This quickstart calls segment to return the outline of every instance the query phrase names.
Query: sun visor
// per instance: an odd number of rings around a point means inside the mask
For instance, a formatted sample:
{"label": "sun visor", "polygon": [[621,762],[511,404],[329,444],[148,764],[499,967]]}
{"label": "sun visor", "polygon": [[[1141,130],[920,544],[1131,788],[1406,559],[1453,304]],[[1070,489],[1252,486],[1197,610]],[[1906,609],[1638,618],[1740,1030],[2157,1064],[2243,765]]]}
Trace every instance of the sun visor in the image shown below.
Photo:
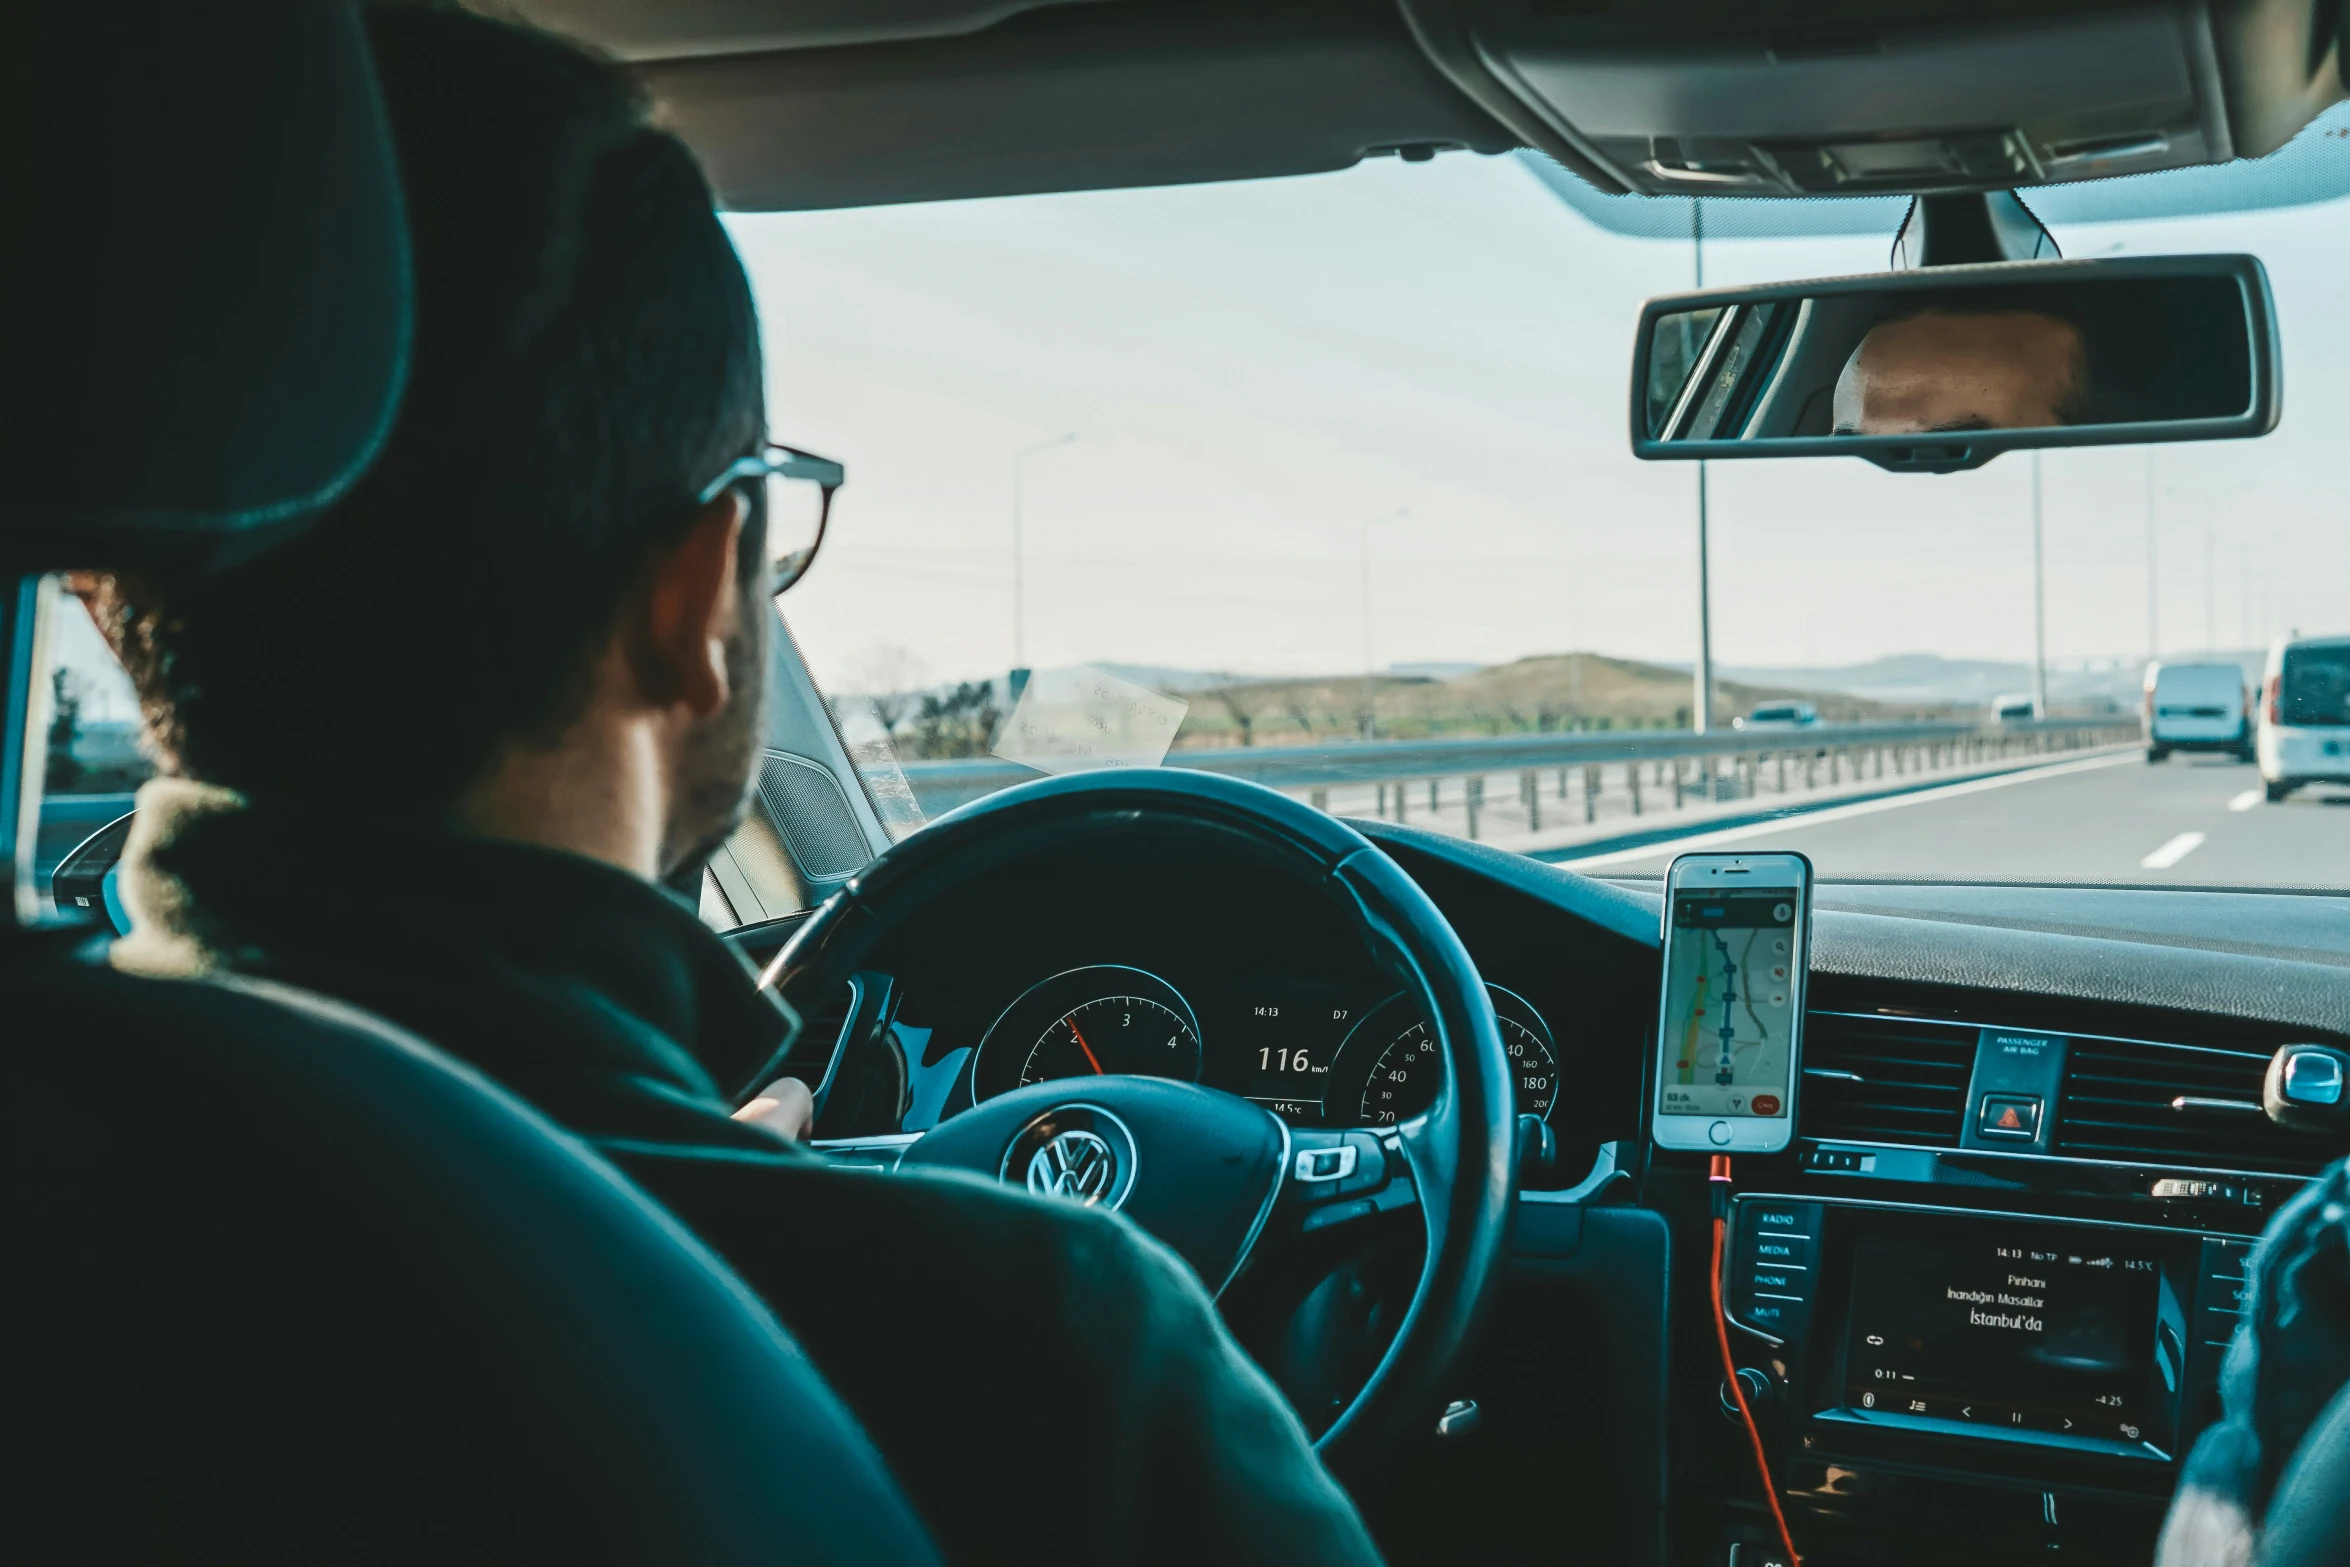
{"label": "sun visor", "polygon": [[13,18],[7,64],[0,65],[9,238],[0,251],[0,371],[9,415],[0,425],[0,564],[15,572],[80,567],[186,568],[245,554],[305,521],[351,486],[384,442],[396,410],[408,352],[410,300],[406,238],[390,138],[355,6],[325,0],[244,0],[214,5],[45,0]]}
{"label": "sun visor", "polygon": [[[796,210],[1289,176],[1343,169],[1375,155],[1426,158],[1445,148],[1503,152],[1518,140],[1458,92],[1423,55],[1391,6],[1334,0],[1277,5],[1125,0],[1029,10],[969,35],[737,55],[698,53],[638,63],[668,122],[697,152],[726,205],[737,210]],[[529,0],[534,13],[552,14],[552,0]]]}
{"label": "sun visor", "polygon": [[2332,24],[2305,0],[2261,0],[2257,5],[2112,7],[2066,17],[2009,4],[1906,8],[1897,21],[1788,22],[1790,8],[1644,7],[1637,12],[1550,4],[1404,0],[1425,44],[1464,90],[1504,91],[1532,122],[1528,140],[1599,186],[1654,196],[1859,197],[2008,189],[2183,168],[2268,153],[2342,93]]}

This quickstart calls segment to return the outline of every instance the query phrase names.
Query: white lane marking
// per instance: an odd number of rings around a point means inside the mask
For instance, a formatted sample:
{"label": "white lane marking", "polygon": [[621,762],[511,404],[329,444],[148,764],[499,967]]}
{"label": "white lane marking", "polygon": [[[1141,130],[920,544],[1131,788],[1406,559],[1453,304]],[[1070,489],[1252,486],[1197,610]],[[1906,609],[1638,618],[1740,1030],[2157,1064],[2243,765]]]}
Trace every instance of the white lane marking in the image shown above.
{"label": "white lane marking", "polygon": [[2264,801],[2264,790],[2260,788],[2252,788],[2239,793],[2228,801],[2227,807],[2229,811],[2239,813],[2251,811],[2259,806]]}
{"label": "white lane marking", "polygon": [[2190,831],[2180,833],[2144,857],[2139,863],[2142,869],[2162,870],[2173,867],[2205,842],[2206,834]]}
{"label": "white lane marking", "polygon": [[1580,857],[1560,857],[1551,861],[1584,870],[1599,866],[1673,854],[1770,833],[1781,832],[2034,781],[2117,766],[2142,759],[2142,749],[2132,748],[2123,752],[1954,783],[1896,796],[1801,812],[1780,819],[1660,841],[1642,847]]}

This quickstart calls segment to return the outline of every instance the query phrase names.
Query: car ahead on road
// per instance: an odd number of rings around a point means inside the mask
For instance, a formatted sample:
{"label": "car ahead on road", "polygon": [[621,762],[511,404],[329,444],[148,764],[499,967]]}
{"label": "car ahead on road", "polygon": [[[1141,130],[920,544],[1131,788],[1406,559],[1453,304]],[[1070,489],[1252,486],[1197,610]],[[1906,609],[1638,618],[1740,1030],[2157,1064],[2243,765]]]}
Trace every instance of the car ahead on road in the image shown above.
{"label": "car ahead on road", "polygon": [[2308,783],[2350,783],[2350,637],[2281,638],[2270,648],[2263,671],[2256,750],[2267,799],[2275,803]]}
{"label": "car ahead on road", "polygon": [[1821,722],[1816,706],[1809,701],[1787,701],[1758,704],[1746,715],[1733,719],[1733,727],[1741,730],[1766,732],[1798,730],[1816,726]]}
{"label": "car ahead on road", "polygon": [[2038,702],[2028,693],[1999,695],[1993,698],[1988,710],[1992,720],[2002,724],[2027,723],[2039,717]]}
{"label": "car ahead on road", "polygon": [[2143,720],[2147,762],[2158,764],[2174,752],[2225,752],[2247,762],[2253,759],[2251,700],[2240,667],[2233,663],[2154,663],[2147,665],[2143,689]]}
{"label": "car ahead on road", "polygon": [[[1807,726],[1814,764],[1703,773],[1701,627],[1783,671],[1849,656],[1858,695],[1904,703],[1910,649],[2010,667],[2031,650],[2040,565],[2048,634],[2070,653],[2145,646],[2141,608],[2222,619],[2213,572],[2188,591],[2135,552],[2151,520],[2164,563],[2210,518],[2248,642],[2342,600],[2350,571],[2325,432],[2350,422],[2350,117],[2339,6],[1494,6],[1465,0],[509,0],[628,62],[709,170],[760,298],[776,430],[844,454],[831,547],[774,610],[762,760],[746,819],[699,879],[699,912],[805,1019],[786,1068],[828,1087],[812,1148],[862,1183],[986,1143],[979,1175],[1035,1181],[1153,1230],[1218,1293],[1215,1306],[1330,1459],[1392,1562],[1637,1564],[1771,1560],[1781,1510],[1805,1556],[1926,1567],[2044,1558],[2140,1567],[2212,1422],[2248,1262],[2265,1222],[2350,1147],[2319,1093],[2329,1051],[2350,1051],[2350,811],[2251,810],[2199,769],[2141,766],[2126,711],[2084,746],[2026,697],[1915,724]],[[1653,1145],[1663,870],[1681,848],[1801,849],[1819,873],[1800,1072],[1785,1151],[1719,1162]],[[1228,739],[1221,704],[1269,756],[1350,736],[1370,763],[1424,738],[1492,744],[1490,773],[1378,772],[1269,794],[1172,766],[1077,770]],[[981,760],[992,746],[1066,776],[1031,780],[926,823],[896,760]],[[4,711],[136,712],[102,650],[61,671],[10,665]],[[2297,734],[2340,712],[2342,643],[2278,654],[2263,689]],[[1876,292],[1649,300],[1687,280],[1814,279]],[[2150,328],[2164,301],[2219,302],[2179,356]],[[68,861],[90,909],[118,915],[101,838]],[[837,1286],[851,1299],[891,1288],[893,1236]],[[1082,1442],[1099,1412],[1084,1387],[1042,1387]],[[1374,676],[1397,659],[1477,665],[1455,680]],[[2273,423],[2293,348],[2292,439],[2251,439]],[[1084,1555],[1037,1508],[1040,1559]],[[73,382],[104,387],[145,369],[135,352]],[[2166,433],[2129,426],[2144,408],[2186,407]],[[341,874],[321,801],[319,878]]]}

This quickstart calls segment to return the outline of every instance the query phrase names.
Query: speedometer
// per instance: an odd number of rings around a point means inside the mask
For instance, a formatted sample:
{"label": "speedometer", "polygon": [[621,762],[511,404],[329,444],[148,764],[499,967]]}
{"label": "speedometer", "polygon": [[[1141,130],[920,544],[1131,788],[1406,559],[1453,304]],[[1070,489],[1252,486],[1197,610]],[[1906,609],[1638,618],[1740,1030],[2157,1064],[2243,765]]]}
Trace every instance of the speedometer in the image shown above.
{"label": "speedometer", "polygon": [[1035,983],[1003,1010],[982,1040],[973,1070],[972,1089],[975,1102],[1038,1082],[1103,1075],[1148,1075],[1196,1083],[1203,1072],[1201,1036],[1192,1005],[1171,985],[1146,970],[1122,965],[1097,965],[1063,971]]}
{"label": "speedometer", "polygon": [[[1369,1013],[1342,1045],[1339,1070],[1350,1087],[1356,1070],[1364,1073],[1354,1119],[1365,1125],[1388,1125],[1417,1116],[1433,1106],[1445,1070],[1433,1034],[1400,994]],[[1514,993],[1488,985],[1511,1066],[1517,1113],[1547,1120],[1556,1098],[1559,1070],[1555,1047],[1543,1018]]]}

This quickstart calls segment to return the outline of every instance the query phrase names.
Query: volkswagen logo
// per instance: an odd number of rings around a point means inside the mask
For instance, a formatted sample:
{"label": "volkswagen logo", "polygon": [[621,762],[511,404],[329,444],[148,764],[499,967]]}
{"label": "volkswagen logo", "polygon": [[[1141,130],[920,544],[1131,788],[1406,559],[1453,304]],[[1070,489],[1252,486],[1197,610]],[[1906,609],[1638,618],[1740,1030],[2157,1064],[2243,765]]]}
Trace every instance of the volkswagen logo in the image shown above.
{"label": "volkswagen logo", "polygon": [[1090,1207],[1103,1200],[1112,1190],[1118,1171],[1118,1158],[1108,1142],[1089,1130],[1071,1129],[1054,1136],[1032,1155],[1025,1170],[1028,1189],[1039,1194],[1072,1199]]}
{"label": "volkswagen logo", "polygon": [[1118,1116],[1099,1106],[1079,1103],[1062,1105],[1029,1121],[1012,1139],[1004,1154],[999,1175],[1008,1182],[1022,1184],[1035,1194],[1113,1210],[1123,1205],[1133,1188],[1139,1161],[1132,1133]]}

